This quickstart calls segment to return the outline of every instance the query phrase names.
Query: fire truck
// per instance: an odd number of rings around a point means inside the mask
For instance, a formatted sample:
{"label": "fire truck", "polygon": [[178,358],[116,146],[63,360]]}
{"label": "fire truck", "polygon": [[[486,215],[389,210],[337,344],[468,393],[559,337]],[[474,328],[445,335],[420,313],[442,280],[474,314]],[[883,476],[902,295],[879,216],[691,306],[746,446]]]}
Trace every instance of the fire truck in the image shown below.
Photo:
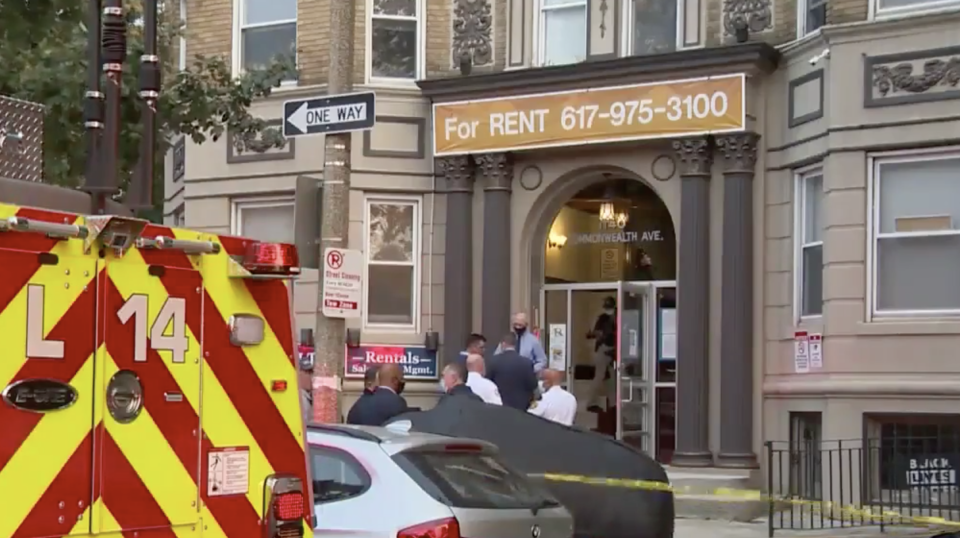
{"label": "fire truck", "polygon": [[122,206],[107,204],[119,213],[86,216],[78,209],[90,206],[88,193],[5,178],[0,181],[0,200],[36,199],[44,208],[0,203],[0,388],[0,538],[87,536],[138,538],[296,538],[312,532],[312,497],[305,451],[305,431],[298,392],[289,282],[300,271],[296,247],[162,226],[122,214]]}

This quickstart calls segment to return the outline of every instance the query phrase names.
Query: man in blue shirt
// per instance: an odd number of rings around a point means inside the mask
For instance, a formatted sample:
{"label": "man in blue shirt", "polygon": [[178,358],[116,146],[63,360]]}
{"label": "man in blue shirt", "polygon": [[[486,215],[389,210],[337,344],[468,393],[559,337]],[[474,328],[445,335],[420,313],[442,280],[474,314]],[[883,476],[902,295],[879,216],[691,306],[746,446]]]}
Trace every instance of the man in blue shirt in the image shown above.
{"label": "man in blue shirt", "polygon": [[[517,337],[517,345],[516,350],[521,356],[525,357],[532,362],[535,374],[539,375],[539,373],[547,367],[547,360],[546,355],[538,338],[532,333],[528,331],[528,321],[525,313],[521,312],[514,313],[512,326],[513,330]],[[502,346],[497,348],[496,354],[502,352]]]}

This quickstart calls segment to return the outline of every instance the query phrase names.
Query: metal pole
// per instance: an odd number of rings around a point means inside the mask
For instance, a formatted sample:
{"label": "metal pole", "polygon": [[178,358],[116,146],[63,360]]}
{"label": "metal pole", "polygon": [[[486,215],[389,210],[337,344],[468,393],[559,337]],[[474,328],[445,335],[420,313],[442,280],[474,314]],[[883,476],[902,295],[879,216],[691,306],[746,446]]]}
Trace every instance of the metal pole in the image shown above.
{"label": "metal pole", "polygon": [[87,90],[84,99],[84,122],[87,152],[87,158],[84,176],[84,190],[92,195],[94,205],[92,212],[100,212],[103,208],[103,196],[98,193],[103,181],[101,166],[101,141],[104,125],[104,95],[101,90],[101,0],[89,0],[87,18],[88,42]]}
{"label": "metal pole", "polygon": [[161,77],[157,53],[158,7],[158,0],[144,0],[144,53],[140,59],[141,63],[139,75],[141,106],[141,116],[143,123],[143,132],[139,152],[139,158],[135,175],[131,180],[126,198],[128,206],[135,210],[147,210],[152,208],[152,194],[155,168],[156,134],[156,111],[161,83]]}
{"label": "metal pole", "polygon": [[[119,166],[120,118],[122,72],[127,53],[127,29],[123,14],[122,0],[106,0],[103,9],[102,40],[102,69],[106,76],[105,101],[105,130],[103,142],[102,183],[98,181],[101,203],[106,196],[113,196],[119,192],[118,170]],[[105,207],[101,206],[97,211],[102,213]]]}
{"label": "metal pole", "polygon": [[[316,313],[315,348],[316,362],[313,375],[313,389],[314,423],[335,423],[341,421],[341,377],[344,371],[344,360],[346,337],[345,324],[343,319],[325,317],[320,310],[322,306],[322,268],[318,285],[318,309]],[[319,247],[320,251],[320,268],[325,262],[323,257],[325,248],[347,248],[349,217],[349,196],[351,169],[351,133],[329,135],[325,136],[325,155]],[[356,10],[355,1],[330,1],[330,63],[328,79],[328,94],[332,95],[351,92],[353,86],[354,32]]]}

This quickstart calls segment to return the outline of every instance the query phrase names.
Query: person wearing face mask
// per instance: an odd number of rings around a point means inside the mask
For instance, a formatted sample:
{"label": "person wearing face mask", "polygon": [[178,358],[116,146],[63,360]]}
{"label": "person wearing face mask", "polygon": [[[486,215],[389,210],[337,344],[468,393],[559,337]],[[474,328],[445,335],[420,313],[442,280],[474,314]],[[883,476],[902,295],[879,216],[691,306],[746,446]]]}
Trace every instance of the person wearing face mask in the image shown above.
{"label": "person wearing face mask", "polygon": [[404,375],[401,367],[396,364],[383,364],[377,373],[377,386],[368,397],[359,399],[350,412],[348,418],[348,424],[380,426],[394,417],[411,410],[406,401],[401,395],[405,385]]}
{"label": "person wearing face mask", "polygon": [[596,320],[593,330],[587,334],[587,338],[594,340],[594,353],[593,357],[594,377],[591,386],[588,410],[592,412],[600,412],[606,409],[606,381],[611,375],[611,368],[615,360],[616,338],[617,331],[616,326],[617,322],[616,315],[616,300],[612,297],[606,297],[603,302],[603,310]]}
{"label": "person wearing face mask", "polygon": [[[520,355],[531,361],[536,375],[546,368],[547,364],[547,357],[538,338],[528,330],[528,323],[526,314],[522,312],[518,312],[514,314],[512,322],[512,327],[517,340],[516,351]],[[503,349],[502,343],[496,350],[496,354],[502,353]]]}

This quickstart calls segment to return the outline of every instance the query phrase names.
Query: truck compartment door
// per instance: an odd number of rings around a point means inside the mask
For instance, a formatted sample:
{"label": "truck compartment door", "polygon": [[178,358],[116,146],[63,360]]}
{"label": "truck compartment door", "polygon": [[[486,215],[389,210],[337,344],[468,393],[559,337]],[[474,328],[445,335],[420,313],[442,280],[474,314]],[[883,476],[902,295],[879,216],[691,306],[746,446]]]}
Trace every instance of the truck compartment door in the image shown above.
{"label": "truck compartment door", "polygon": [[81,240],[53,240],[38,232],[0,232],[0,333],[3,337],[0,355],[0,388],[4,400],[0,408],[0,537],[30,538],[88,533],[90,529],[90,508],[92,501],[92,431],[96,301],[98,272],[96,256],[84,256]]}
{"label": "truck compartment door", "polygon": [[201,299],[198,291],[180,296],[168,289],[169,282],[191,277],[191,269],[148,265],[138,251],[132,250],[119,259],[111,258],[107,260],[101,316],[104,328],[104,345],[101,351],[102,424],[98,431],[98,467],[103,508],[98,521],[100,533],[190,525],[199,521],[198,474],[200,438],[200,343],[187,324],[188,317],[200,318]]}

